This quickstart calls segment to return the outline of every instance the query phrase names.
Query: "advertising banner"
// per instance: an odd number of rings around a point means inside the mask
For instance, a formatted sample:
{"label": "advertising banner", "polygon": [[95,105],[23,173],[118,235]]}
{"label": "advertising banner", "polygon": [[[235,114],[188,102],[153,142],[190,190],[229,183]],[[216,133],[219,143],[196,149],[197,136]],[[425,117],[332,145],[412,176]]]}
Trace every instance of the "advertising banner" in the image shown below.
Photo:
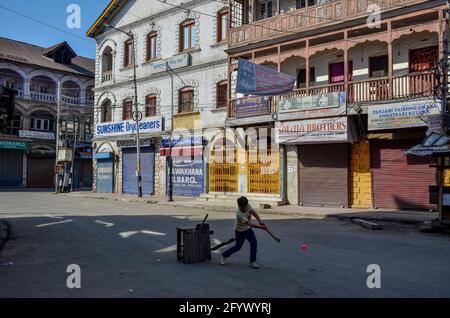
{"label": "advertising banner", "polygon": [[269,68],[251,62],[244,59],[239,59],[238,64],[238,70],[236,92],[239,93],[260,96],[265,96],[280,95],[292,91],[294,87],[296,79],[289,75],[275,71]]}
{"label": "advertising banner", "polygon": [[389,104],[373,106],[368,107],[368,130],[371,131],[375,130],[394,129],[427,126],[429,115],[436,115],[440,114],[440,103],[437,101],[426,99],[428,100],[423,100],[407,102],[401,102],[393,104]]}
{"label": "advertising banner", "polygon": [[[173,191],[174,195],[185,196],[198,196],[204,192],[204,162],[202,157],[173,157],[173,166],[172,173]],[[167,169],[167,179],[168,177],[169,169]]]}
{"label": "advertising banner", "polygon": [[239,118],[269,114],[270,112],[270,101],[268,96],[259,97],[243,98],[236,100],[236,117]]}

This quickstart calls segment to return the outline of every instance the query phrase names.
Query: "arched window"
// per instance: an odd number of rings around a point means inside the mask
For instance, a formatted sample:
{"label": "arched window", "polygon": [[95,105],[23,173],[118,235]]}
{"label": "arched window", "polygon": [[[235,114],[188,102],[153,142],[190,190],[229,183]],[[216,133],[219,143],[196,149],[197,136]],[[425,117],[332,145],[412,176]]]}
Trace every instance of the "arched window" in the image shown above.
{"label": "arched window", "polygon": [[103,122],[111,122],[112,120],[112,105],[110,100],[108,99],[102,103],[101,110],[101,116],[100,121]]}
{"label": "arched window", "polygon": [[45,111],[38,111],[31,114],[30,123],[30,128],[31,130],[42,131],[54,131],[54,117],[49,113]]}
{"label": "arched window", "polygon": [[146,95],[145,112],[145,117],[157,116],[157,100],[155,95],[148,95],[147,97]]}
{"label": "arched window", "polygon": [[122,113],[122,119],[124,120],[128,120],[133,118],[133,103],[132,99],[126,99],[128,100],[124,100],[123,104]]}
{"label": "arched window", "polygon": [[185,113],[194,111],[194,89],[191,87],[186,87],[179,90],[179,102],[178,113]]}
{"label": "arched window", "polygon": [[195,48],[196,44],[196,32],[197,28],[194,20],[188,20],[180,24],[180,52],[188,50]]}
{"label": "arched window", "polygon": [[158,47],[157,40],[157,32],[152,32],[147,35],[147,47],[146,60],[149,61],[150,61],[157,58],[157,51]]}

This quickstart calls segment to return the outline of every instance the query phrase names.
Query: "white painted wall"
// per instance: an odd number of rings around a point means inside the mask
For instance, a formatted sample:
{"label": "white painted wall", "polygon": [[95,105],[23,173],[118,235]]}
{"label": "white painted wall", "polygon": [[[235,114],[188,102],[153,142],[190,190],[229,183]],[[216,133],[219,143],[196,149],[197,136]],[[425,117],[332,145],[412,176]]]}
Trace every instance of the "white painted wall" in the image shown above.
{"label": "white painted wall", "polygon": [[[132,30],[137,42],[137,62],[138,92],[140,107],[144,111],[145,97],[149,94],[156,94],[158,107],[162,116],[166,117],[166,129],[171,129],[170,123],[171,111],[171,97],[170,76],[166,73],[152,74],[150,64],[146,62],[146,35],[152,31],[158,32],[158,58],[167,59],[179,54],[179,24],[188,19],[194,19],[197,27],[196,48],[191,54],[192,60],[192,66],[176,70],[179,76],[174,76],[174,106],[176,114],[178,106],[178,89],[184,86],[182,82],[194,87],[196,109],[200,111],[204,127],[222,127],[226,116],[226,111],[216,111],[216,83],[227,78],[227,63],[226,44],[217,44],[217,13],[227,5],[227,1],[196,1],[186,2],[183,6],[191,8],[190,14],[180,9],[155,1],[135,0],[126,5],[110,24],[128,31]],[[122,119],[121,107],[124,99],[134,97],[132,80],[133,68],[123,69],[124,56],[123,49],[127,36],[114,30],[110,30],[97,37],[96,90],[98,107],[107,97],[116,105],[113,114],[115,122]],[[115,52],[113,66],[113,83],[101,83],[101,56],[103,51],[109,45]],[[97,111],[96,122],[101,117]],[[181,1],[171,1],[171,3],[181,3]]]}

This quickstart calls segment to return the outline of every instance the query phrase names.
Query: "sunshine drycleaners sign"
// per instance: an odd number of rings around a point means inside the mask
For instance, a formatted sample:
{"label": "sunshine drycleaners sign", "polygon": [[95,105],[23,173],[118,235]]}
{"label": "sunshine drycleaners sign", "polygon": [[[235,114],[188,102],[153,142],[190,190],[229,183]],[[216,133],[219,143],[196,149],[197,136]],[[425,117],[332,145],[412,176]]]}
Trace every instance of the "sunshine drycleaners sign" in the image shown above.
{"label": "sunshine drycleaners sign", "polygon": [[[96,137],[106,137],[124,135],[135,134],[137,129],[136,121],[132,120],[126,120],[126,121],[106,123],[101,123],[96,125],[95,133]],[[162,117],[152,117],[144,118],[140,121],[139,125],[140,133],[145,133],[158,132],[162,131]]]}

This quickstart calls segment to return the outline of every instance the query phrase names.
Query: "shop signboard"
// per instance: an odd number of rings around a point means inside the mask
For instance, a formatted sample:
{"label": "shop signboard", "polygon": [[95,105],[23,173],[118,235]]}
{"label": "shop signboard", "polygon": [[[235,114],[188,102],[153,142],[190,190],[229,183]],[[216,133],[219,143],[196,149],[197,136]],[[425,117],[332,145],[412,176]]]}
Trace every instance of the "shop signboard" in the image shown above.
{"label": "shop signboard", "polygon": [[268,96],[264,96],[260,97],[255,97],[236,99],[236,118],[251,117],[261,115],[270,114],[270,101]]}
{"label": "shop signboard", "polygon": [[[135,134],[137,129],[136,122],[133,120],[127,120],[123,121],[110,123],[100,123],[96,125],[95,132],[96,137],[108,137]],[[162,122],[162,116],[156,116],[154,117],[147,117],[142,119],[139,124],[140,133],[144,133],[161,132],[163,127]]]}

